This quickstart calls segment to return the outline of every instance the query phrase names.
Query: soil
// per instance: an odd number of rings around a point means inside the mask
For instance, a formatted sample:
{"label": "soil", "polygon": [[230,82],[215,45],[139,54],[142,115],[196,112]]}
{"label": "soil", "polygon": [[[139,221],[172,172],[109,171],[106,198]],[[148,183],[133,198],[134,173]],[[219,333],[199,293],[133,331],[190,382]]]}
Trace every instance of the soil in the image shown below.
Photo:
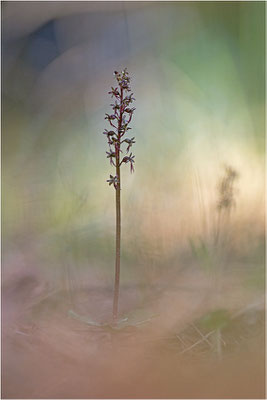
{"label": "soil", "polygon": [[[179,280],[148,288],[134,285],[122,285],[120,293],[120,316],[129,318],[117,329],[111,326],[112,304],[112,287],[99,284],[80,288],[72,293],[58,288],[51,292],[45,287],[39,288],[36,280],[28,276],[16,286],[13,282],[3,288],[2,369],[2,398],[18,398],[22,399],[43,398],[49,399],[66,398],[259,398],[265,398],[264,387],[264,313],[260,307],[244,309],[222,333],[224,341],[222,359],[218,360],[211,341],[201,338],[208,332],[198,331],[197,321],[211,306],[211,293],[207,288],[207,281],[201,274],[188,284],[186,272]],[[253,296],[249,298],[240,292],[235,303],[230,295],[226,297],[231,305],[231,315],[247,303],[258,304]],[[233,282],[233,278],[226,283],[230,293]]]}

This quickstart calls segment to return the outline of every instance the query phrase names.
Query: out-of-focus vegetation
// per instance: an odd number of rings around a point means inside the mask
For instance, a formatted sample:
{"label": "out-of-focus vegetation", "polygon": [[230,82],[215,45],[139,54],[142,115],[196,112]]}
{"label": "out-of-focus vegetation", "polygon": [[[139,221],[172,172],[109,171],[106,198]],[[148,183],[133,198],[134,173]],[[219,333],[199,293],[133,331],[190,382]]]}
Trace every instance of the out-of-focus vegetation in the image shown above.
{"label": "out-of-focus vegetation", "polygon": [[[108,93],[112,71],[127,67],[132,78],[132,87],[138,108],[131,131],[136,139],[136,170],[133,176],[122,170],[122,240],[121,273],[122,288],[121,315],[141,312],[136,320],[149,319],[149,315],[161,315],[149,333],[160,332],[175,353],[212,355],[219,342],[223,356],[244,343],[242,337],[250,338],[253,332],[263,333],[262,301],[265,283],[264,183],[265,77],[264,30],[265,2],[168,2],[164,3],[100,2],[4,2],[2,10],[3,35],[2,126],[2,223],[4,304],[7,321],[16,319],[9,308],[9,300],[21,297],[16,304],[22,304],[27,293],[35,297],[34,318],[38,323],[58,309],[65,317],[70,309],[88,318],[102,321],[109,316],[114,266],[115,231],[114,193],[106,185],[106,177],[113,171],[102,158],[106,144],[103,135],[103,115],[109,107]],[[230,213],[218,210],[218,184],[223,176],[226,164],[239,174],[235,182],[234,203]],[[92,291],[92,287],[106,290],[105,295]],[[208,336],[215,329],[222,337]],[[56,297],[44,297],[56,291]]]}

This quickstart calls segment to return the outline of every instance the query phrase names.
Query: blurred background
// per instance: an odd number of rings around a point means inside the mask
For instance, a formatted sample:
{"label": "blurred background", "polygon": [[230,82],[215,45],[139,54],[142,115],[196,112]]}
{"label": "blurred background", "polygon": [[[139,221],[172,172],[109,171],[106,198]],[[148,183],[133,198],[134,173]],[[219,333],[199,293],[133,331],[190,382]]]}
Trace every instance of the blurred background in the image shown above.
{"label": "blurred background", "polygon": [[[115,192],[106,182],[113,169],[106,158],[107,143],[102,132],[108,126],[104,118],[106,112],[110,112],[110,98],[107,92],[115,83],[112,71],[127,68],[131,76],[136,108],[130,132],[137,139],[132,151],[136,156],[135,173],[131,175],[127,164],[122,169],[122,246],[121,285],[155,286],[181,281],[180,277],[185,273],[187,286],[199,280],[199,273],[209,274],[211,269],[219,269],[228,280],[228,308],[232,310],[264,296],[264,242],[265,72],[264,31],[265,2],[251,2],[13,2],[5,1],[2,5],[2,226],[4,303],[8,306],[8,296],[34,296],[61,288],[73,293],[96,284],[112,288],[114,276],[115,240]],[[218,207],[221,198],[220,183],[227,172],[227,166],[237,173],[230,204],[221,211]],[[8,321],[11,311],[5,313]]]}
{"label": "blurred background", "polygon": [[136,173],[131,175],[125,165],[123,173],[122,207],[123,245],[122,278],[131,272],[137,279],[160,263],[166,264],[167,260],[188,251],[188,239],[203,233],[203,218],[207,230],[212,231],[213,217],[216,213],[217,181],[223,173],[224,164],[231,164],[240,174],[236,204],[233,214],[235,234],[233,239],[242,259],[249,250],[251,257],[263,257],[264,205],[264,4],[260,2],[203,3],[73,2],[4,2],[2,6],[3,38],[2,48],[3,62],[3,127],[2,131],[3,245],[4,273],[7,259],[16,256],[20,260],[38,252],[38,267],[49,274],[61,269],[63,262],[70,258],[76,275],[77,268],[94,269],[113,275],[115,209],[113,189],[108,187],[106,180],[112,171],[105,154],[107,145],[102,131],[107,127],[103,114],[110,111],[109,87],[115,83],[112,71],[127,67],[131,75],[136,109],[131,132],[136,138]]}

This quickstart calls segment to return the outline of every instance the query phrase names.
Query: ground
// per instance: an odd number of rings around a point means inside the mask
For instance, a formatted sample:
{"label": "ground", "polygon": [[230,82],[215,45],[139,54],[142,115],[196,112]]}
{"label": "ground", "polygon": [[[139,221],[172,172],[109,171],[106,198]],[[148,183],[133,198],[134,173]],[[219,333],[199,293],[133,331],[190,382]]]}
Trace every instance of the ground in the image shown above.
{"label": "ground", "polygon": [[222,304],[217,304],[217,309],[227,309],[230,318],[227,324],[220,329],[222,354],[218,359],[213,333],[200,322],[212,311],[214,304],[214,294],[208,278],[203,272],[189,268],[149,287],[137,285],[122,285],[120,293],[120,316],[128,319],[115,328],[110,326],[112,311],[112,286],[105,286],[98,281],[85,282],[78,290],[71,292],[61,289],[50,290],[35,277],[28,274],[16,282],[11,280],[3,287],[3,315],[2,398],[221,398],[264,398],[264,323],[263,300],[255,290],[249,294],[239,284],[240,275],[228,274],[223,283],[224,293]]}

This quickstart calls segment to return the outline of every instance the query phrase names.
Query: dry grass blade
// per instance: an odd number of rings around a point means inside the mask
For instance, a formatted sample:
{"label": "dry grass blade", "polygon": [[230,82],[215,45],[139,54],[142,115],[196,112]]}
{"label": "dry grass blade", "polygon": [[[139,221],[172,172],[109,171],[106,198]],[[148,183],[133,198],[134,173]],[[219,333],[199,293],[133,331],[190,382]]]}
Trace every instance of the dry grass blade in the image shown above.
{"label": "dry grass blade", "polygon": [[191,325],[199,334],[206,343],[211,347],[212,347],[212,343],[208,340],[206,336],[204,335],[203,334],[193,322]]}
{"label": "dry grass blade", "polygon": [[203,342],[204,341],[216,331],[214,330],[210,332],[204,336],[204,338],[196,342],[192,345],[188,347],[181,352],[179,353],[182,354],[183,354],[189,351],[199,344]]}

